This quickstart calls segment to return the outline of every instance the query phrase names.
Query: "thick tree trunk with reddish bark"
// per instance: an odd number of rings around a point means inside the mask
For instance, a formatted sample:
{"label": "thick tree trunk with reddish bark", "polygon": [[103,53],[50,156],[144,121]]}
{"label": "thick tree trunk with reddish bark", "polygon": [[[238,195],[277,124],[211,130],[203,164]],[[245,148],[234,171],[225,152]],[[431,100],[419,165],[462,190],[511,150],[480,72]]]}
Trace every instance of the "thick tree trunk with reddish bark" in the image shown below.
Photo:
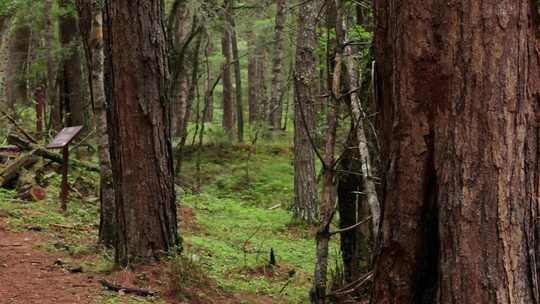
{"label": "thick tree trunk with reddish bark", "polygon": [[538,51],[538,12],[531,1],[507,0],[492,2],[465,0],[442,2],[433,0],[413,1],[382,0],[375,2],[378,22],[376,34],[377,86],[385,179],[383,191],[382,248],[376,262],[375,281],[372,303],[475,303],[539,303],[538,284],[538,200],[539,190],[538,127],[537,120],[540,77]]}
{"label": "thick tree trunk with reddish bark", "polygon": [[167,91],[168,71],[162,1],[158,0],[135,1],[131,0],[107,0],[105,8],[106,30],[105,40],[107,97],[109,106],[109,130],[115,189],[117,234],[115,248],[117,262],[124,265],[134,262],[152,260],[173,249],[177,244],[177,226],[170,125],[170,115]]}

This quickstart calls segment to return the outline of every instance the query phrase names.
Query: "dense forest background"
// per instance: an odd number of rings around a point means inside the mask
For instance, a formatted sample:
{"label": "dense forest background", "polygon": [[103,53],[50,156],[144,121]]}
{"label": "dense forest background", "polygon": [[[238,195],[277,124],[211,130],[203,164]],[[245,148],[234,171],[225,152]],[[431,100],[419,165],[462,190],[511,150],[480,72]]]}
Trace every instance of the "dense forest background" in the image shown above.
{"label": "dense forest background", "polygon": [[0,277],[0,303],[422,303],[502,303],[540,303],[540,223],[540,134],[538,126],[540,86],[540,9],[537,1],[339,0],[262,1],[218,0],[5,0],[0,2]]}
{"label": "dense forest background", "polygon": [[[370,3],[363,2],[211,1],[164,1],[160,24],[143,24],[143,40],[162,34],[167,63],[166,85],[158,88],[165,96],[169,128],[151,131],[170,139],[171,155],[158,156],[173,162],[176,196],[176,206],[161,205],[167,216],[177,216],[180,227],[171,226],[173,238],[164,248],[174,254],[155,267],[163,272],[158,277],[134,281],[118,275],[117,265],[130,265],[133,274],[147,273],[134,266],[142,261],[155,261],[155,254],[133,253],[130,247],[156,246],[134,239],[138,232],[159,240],[150,227],[118,234],[120,222],[118,211],[122,200],[160,201],[164,198],[145,194],[168,183],[141,166],[134,166],[141,177],[126,184],[115,170],[125,150],[147,144],[125,136],[153,128],[119,125],[136,105],[123,105],[128,112],[116,111],[112,99],[120,99],[115,78],[137,73],[141,78],[137,86],[154,81],[152,52],[137,71],[113,61],[145,48],[135,36],[122,38],[113,31],[113,11],[139,5],[128,1],[113,8],[103,1],[22,1],[1,2],[0,59],[2,115],[0,133],[2,156],[0,200],[10,228],[46,231],[45,247],[88,272],[106,277],[115,284],[159,290],[163,297],[205,303],[228,301],[306,303],[315,275],[326,278],[313,288],[312,297],[325,297],[327,283],[336,292],[333,298],[362,298],[369,285],[374,226],[367,199],[362,199],[362,176],[373,166],[367,152],[376,153],[371,105],[373,88],[371,80],[373,15]],[[80,126],[85,128],[70,147],[69,198],[65,212],[58,209],[62,188],[62,162],[57,150],[41,151],[63,127]],[[102,303],[131,300],[95,290]],[[138,164],[153,153],[142,148],[127,163]],[[136,21],[117,18],[125,23],[121,34],[139,30]],[[340,193],[340,217],[334,206]],[[361,157],[370,162],[363,172]],[[327,234],[316,249],[314,241]],[[333,76],[339,59],[339,77]],[[159,226],[159,221],[139,225]],[[359,148],[358,134],[364,139]],[[164,279],[166,286],[155,286]],[[130,208],[144,208],[134,203]]]}

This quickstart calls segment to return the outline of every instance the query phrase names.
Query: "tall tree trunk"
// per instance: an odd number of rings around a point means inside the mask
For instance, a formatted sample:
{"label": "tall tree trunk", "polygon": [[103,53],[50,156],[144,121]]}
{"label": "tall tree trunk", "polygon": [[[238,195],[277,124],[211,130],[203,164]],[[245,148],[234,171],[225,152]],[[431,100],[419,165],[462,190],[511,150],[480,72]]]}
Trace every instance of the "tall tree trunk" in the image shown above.
{"label": "tall tree trunk", "polygon": [[44,10],[43,14],[44,22],[44,46],[43,50],[46,63],[47,87],[46,95],[50,111],[49,116],[49,127],[54,130],[59,130],[63,124],[62,121],[62,107],[60,103],[60,99],[57,96],[58,89],[56,84],[55,67],[56,60],[53,55],[53,53],[55,38],[53,23],[53,8],[54,0],[44,0]]}
{"label": "tall tree trunk", "polygon": [[269,102],[267,92],[268,91],[266,77],[267,55],[267,50],[263,47],[258,47],[257,65],[256,69],[257,73],[257,83],[258,87],[257,89],[258,93],[257,97],[258,105],[258,119],[262,122],[267,122],[269,118],[268,114],[269,114],[268,108]]}
{"label": "tall tree trunk", "polygon": [[286,20],[285,11],[285,0],[276,0],[276,8],[275,33],[274,45],[275,45],[273,57],[272,68],[271,101],[270,99],[270,122],[273,130],[281,130],[282,111],[283,113],[282,104],[283,91],[282,70],[282,65],[284,54],[283,46],[284,42],[283,34],[284,30],[284,25]]}
{"label": "tall tree trunk", "polygon": [[229,11],[226,15],[228,18],[228,25],[230,29],[232,52],[232,55],[234,63],[235,87],[235,94],[236,98],[235,102],[236,108],[237,135],[237,139],[239,142],[243,142],[244,138],[243,98],[242,85],[241,78],[242,80],[241,68],[241,64],[239,54],[238,45],[234,15],[233,11],[234,1],[232,0],[226,0],[228,3],[226,7]]}
{"label": "tall tree trunk", "polygon": [[118,225],[115,248],[117,262],[124,265],[134,262],[152,260],[173,249],[178,243],[170,122],[170,112],[167,92],[168,68],[165,37],[165,30],[163,26],[163,2],[159,0],[147,0],[143,2],[128,0],[107,0],[105,8],[106,31],[105,40],[107,98],[109,106],[109,132],[111,143],[111,154],[115,189],[116,221]]}
{"label": "tall tree trunk", "polygon": [[[328,64],[330,83],[329,85],[332,90],[327,111],[327,118],[325,140],[323,166],[323,175],[320,210],[320,222],[316,237],[317,246],[316,253],[316,261],[314,278],[311,293],[311,301],[315,304],[323,304],[327,303],[326,293],[327,285],[328,258],[330,237],[331,239],[330,228],[334,213],[335,195],[335,187],[334,183],[335,177],[335,152],[338,122],[338,114],[342,98],[342,81],[343,51],[341,45],[335,44],[333,51],[334,64]],[[329,10],[327,20],[333,20],[337,42],[345,35],[344,30],[341,26],[338,26],[342,13],[340,0],[333,0],[331,5],[328,1],[326,4],[332,6],[336,9]]]}
{"label": "tall tree trunk", "polygon": [[338,196],[339,227],[344,231],[340,233],[340,248],[343,264],[343,284],[351,283],[358,279],[358,276],[362,270],[360,262],[369,256],[369,251],[370,229],[364,229],[369,225],[357,225],[366,219],[369,215],[362,203],[361,192],[362,194],[362,179],[359,175],[361,163],[358,151],[358,141],[355,134],[351,134],[343,154],[340,161],[340,168],[343,172],[338,175],[337,198]]}
{"label": "tall tree trunk", "polygon": [[8,107],[12,110],[14,110],[17,103],[28,103],[28,84],[26,76],[31,34],[31,28],[26,24],[15,24],[14,28],[11,34],[9,52],[9,58],[7,72],[7,101]]}
{"label": "tall tree trunk", "polygon": [[94,123],[97,133],[98,154],[100,167],[100,218],[99,243],[107,247],[113,247],[115,244],[116,230],[115,199],[112,169],[110,154],[109,138],[107,130],[107,118],[104,73],[103,32],[103,22],[102,7],[97,1],[91,0],[77,0],[77,8],[79,15],[79,28],[84,42],[88,65],[89,77],[91,90],[91,99],[94,106]]}
{"label": "tall tree trunk", "polygon": [[376,32],[377,86],[385,179],[383,192],[382,247],[376,263],[373,303],[539,303],[538,282],[538,197],[539,193],[538,106],[540,68],[537,55],[539,17],[533,2],[523,0],[508,0],[492,2],[461,0],[449,3],[432,0],[422,1],[400,1],[381,0],[375,2],[378,23]]}
{"label": "tall tree trunk", "polygon": [[298,24],[296,58],[294,79],[295,97],[294,121],[295,125],[294,142],[294,197],[293,214],[296,219],[310,223],[315,223],[318,217],[318,210],[316,201],[317,191],[315,172],[315,153],[310,138],[313,134],[315,125],[314,108],[315,101],[314,90],[316,82],[316,28],[318,8],[317,1],[310,1],[298,10]]}
{"label": "tall tree trunk", "polygon": [[[363,203],[369,206],[372,219],[372,238],[376,241],[379,233],[380,217],[380,203],[378,197],[372,166],[372,161],[368,145],[369,139],[365,127],[368,118],[363,108],[360,94],[361,92],[361,80],[358,75],[362,75],[358,64],[354,62],[352,46],[348,45],[343,48],[343,58],[349,82],[350,102],[354,129],[358,144],[357,146],[359,159],[361,163],[360,172],[362,176],[362,189]],[[337,26],[342,27],[335,32],[346,33],[345,19],[342,13],[344,7],[339,7],[341,19],[337,19]],[[344,34],[343,37],[337,37],[339,45],[343,45],[347,42]]]}
{"label": "tall tree trunk", "polygon": [[209,63],[209,57],[213,51],[211,46],[211,42],[208,42],[205,51],[206,70],[205,97],[204,118],[204,122],[213,122],[214,106],[214,96],[213,91],[212,76],[213,72]]}
{"label": "tall tree trunk", "polygon": [[258,120],[258,107],[259,103],[258,96],[258,73],[257,69],[258,65],[257,56],[256,35],[254,31],[249,32],[249,39],[248,80],[248,99],[249,121],[250,125],[254,125]]}
{"label": "tall tree trunk", "polygon": [[227,15],[231,9],[226,8],[230,4],[229,1],[225,1],[225,7],[224,11],[225,17],[224,27],[222,35],[222,51],[224,59],[222,73],[223,95],[223,100],[222,105],[223,111],[222,126],[231,139],[233,135],[234,123],[233,103],[232,96],[232,79],[231,75],[232,53],[231,37],[230,28]]}
{"label": "tall tree trunk", "polygon": [[2,105],[7,105],[7,83],[8,71],[10,38],[9,31],[11,24],[11,16],[1,16],[0,19],[0,101]]}
{"label": "tall tree trunk", "polygon": [[[85,105],[82,97],[81,84],[82,74],[78,38],[79,33],[78,29],[77,18],[68,12],[61,16],[59,21],[60,31],[60,42],[65,51],[65,55],[62,60],[62,74],[60,78],[61,82],[61,103],[65,110],[66,115],[64,124],[68,126],[82,125],[86,125],[85,116]],[[67,11],[69,11],[71,3],[69,0],[60,0],[60,6]]]}
{"label": "tall tree trunk", "polygon": [[174,137],[183,138],[184,125],[187,124],[187,120],[185,119],[188,100],[189,84],[189,68],[185,64],[185,59],[188,51],[189,41],[187,41],[188,35],[188,20],[190,16],[186,1],[182,0],[176,0],[169,17],[169,27],[170,35],[173,40],[173,66],[172,74],[176,76],[174,86],[173,101],[171,109],[171,125]]}

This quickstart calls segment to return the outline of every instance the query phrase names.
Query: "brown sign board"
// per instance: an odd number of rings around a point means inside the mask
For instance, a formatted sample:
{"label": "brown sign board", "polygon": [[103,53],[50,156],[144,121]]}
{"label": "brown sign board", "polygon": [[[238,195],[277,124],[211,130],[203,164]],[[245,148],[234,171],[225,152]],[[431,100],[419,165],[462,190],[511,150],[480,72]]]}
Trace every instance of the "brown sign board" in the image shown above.
{"label": "brown sign board", "polygon": [[48,146],[47,144],[47,148],[52,149],[58,149],[63,148],[70,144],[76,136],[80,133],[83,128],[82,126],[76,126],[74,127],[70,127],[62,129],[53,140]]}

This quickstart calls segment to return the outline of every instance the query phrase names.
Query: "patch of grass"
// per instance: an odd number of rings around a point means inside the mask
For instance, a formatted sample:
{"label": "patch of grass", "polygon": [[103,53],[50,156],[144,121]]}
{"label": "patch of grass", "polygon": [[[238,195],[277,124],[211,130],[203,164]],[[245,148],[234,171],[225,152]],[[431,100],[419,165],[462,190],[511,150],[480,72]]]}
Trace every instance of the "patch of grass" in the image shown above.
{"label": "patch of grass", "polygon": [[[196,256],[205,267],[211,277],[224,289],[239,293],[246,292],[268,295],[274,298],[277,303],[307,303],[315,259],[315,242],[311,227],[292,222],[291,214],[288,210],[292,201],[293,185],[292,151],[285,140],[278,144],[260,143],[247,161],[250,147],[239,145],[227,147],[206,146],[202,154],[202,193],[198,195],[188,193],[181,195],[182,204],[194,209],[197,222],[205,233],[186,231],[183,236],[187,244],[187,253]],[[268,262],[271,248],[275,252],[279,267],[288,269],[284,275],[270,276],[252,270],[263,269]],[[185,173],[191,180],[197,180],[194,168],[195,156],[191,155],[185,163]],[[336,262],[337,245],[335,239],[332,243],[330,266]]]}

